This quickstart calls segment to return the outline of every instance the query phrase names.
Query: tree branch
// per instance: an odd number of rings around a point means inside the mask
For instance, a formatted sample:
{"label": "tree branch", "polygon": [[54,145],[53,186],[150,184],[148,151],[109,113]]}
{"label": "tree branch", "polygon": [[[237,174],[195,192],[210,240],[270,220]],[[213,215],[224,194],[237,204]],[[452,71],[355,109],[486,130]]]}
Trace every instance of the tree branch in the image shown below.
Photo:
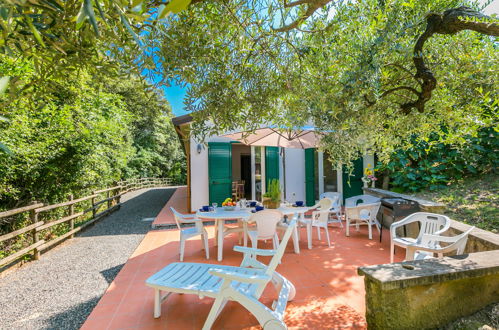
{"label": "tree branch", "polygon": [[286,32],[298,27],[302,23],[311,16],[318,10],[333,0],[297,0],[290,3],[285,3],[285,7],[292,7],[300,5],[307,5],[307,8],[304,14],[299,17],[292,22],[279,28],[272,29],[276,32]]}
{"label": "tree branch", "polygon": [[421,83],[421,91],[417,93],[417,99],[400,105],[402,112],[407,114],[414,109],[422,113],[426,103],[431,99],[432,91],[436,88],[437,80],[431,71],[426,65],[423,58],[423,49],[426,41],[435,34],[443,34],[452,35],[464,30],[471,30],[483,34],[493,36],[499,36],[499,22],[493,20],[489,17],[468,7],[461,7],[447,10],[442,13],[429,13],[426,18],[427,23],[425,31],[419,37],[414,47],[413,54],[413,62],[416,68],[416,74],[413,76]]}

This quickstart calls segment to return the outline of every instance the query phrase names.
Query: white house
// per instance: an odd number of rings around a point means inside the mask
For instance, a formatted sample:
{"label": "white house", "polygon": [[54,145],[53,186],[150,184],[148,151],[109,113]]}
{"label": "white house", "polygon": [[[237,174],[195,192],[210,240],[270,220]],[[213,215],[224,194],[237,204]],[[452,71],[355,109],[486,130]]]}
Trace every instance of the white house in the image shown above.
{"label": "white house", "polygon": [[355,162],[352,176],[348,177],[348,173],[332,166],[323,152],[319,152],[315,148],[305,149],[248,146],[225,137],[214,136],[209,138],[203,143],[198,142],[189,134],[192,117],[188,114],[171,119],[183,145],[187,160],[188,209],[191,211],[214,202],[221,203],[226,197],[231,197],[233,181],[245,181],[245,199],[261,200],[266,190],[266,185],[272,178],[280,179],[284,199],[291,202],[302,200],[308,205],[313,205],[321,193],[330,191],[343,193],[344,198],[361,194],[363,185],[361,178],[368,163],[374,165],[374,158],[371,154],[360,158]]}

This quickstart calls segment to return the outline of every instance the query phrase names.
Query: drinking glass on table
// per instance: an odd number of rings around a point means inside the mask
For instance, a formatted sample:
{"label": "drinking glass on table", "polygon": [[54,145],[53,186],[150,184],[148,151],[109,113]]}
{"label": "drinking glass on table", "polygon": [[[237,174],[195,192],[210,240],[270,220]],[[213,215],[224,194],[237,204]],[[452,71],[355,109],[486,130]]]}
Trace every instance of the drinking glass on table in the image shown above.
{"label": "drinking glass on table", "polygon": [[213,212],[214,210],[215,212],[218,205],[217,203],[212,203],[213,208]]}

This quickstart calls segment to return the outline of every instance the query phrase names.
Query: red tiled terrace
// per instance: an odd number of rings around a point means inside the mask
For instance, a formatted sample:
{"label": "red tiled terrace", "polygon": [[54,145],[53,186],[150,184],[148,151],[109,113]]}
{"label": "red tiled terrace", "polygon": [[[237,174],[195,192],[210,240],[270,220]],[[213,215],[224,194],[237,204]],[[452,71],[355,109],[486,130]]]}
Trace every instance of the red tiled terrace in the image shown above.
{"label": "red tiled terrace", "polygon": [[[277,270],[295,285],[297,292],[295,299],[288,303],[285,316],[285,322],[289,328],[328,329],[349,328],[365,328],[365,294],[363,277],[357,275],[357,267],[389,262],[389,244],[386,232],[381,244],[378,235],[374,235],[373,240],[368,239],[366,226],[362,226],[360,232],[351,229],[351,237],[345,237],[345,231],[334,224],[330,229],[332,246],[328,247],[324,240],[319,241],[314,230],[313,249],[307,249],[305,229],[302,229],[300,244],[301,254],[293,253],[293,245],[290,241],[283,259]],[[162,304],[162,316],[156,320],[153,316],[153,290],[145,285],[145,280],[150,276],[168,264],[179,260],[179,234],[177,229],[171,230],[153,230],[149,232],[112,283],[81,329],[201,329],[208,314],[213,300],[209,298],[200,299],[194,295],[182,295],[174,294]],[[257,320],[239,304],[230,301],[226,306],[214,325],[214,329],[236,329],[259,328]],[[214,226],[208,226],[210,250],[210,260],[205,259],[200,238],[187,241],[184,261],[191,262],[217,263],[214,242]],[[222,264],[239,265],[242,259],[240,254],[232,251],[232,247],[237,244],[237,234],[226,238],[224,242],[224,258]],[[169,206],[181,206],[186,189],[179,189],[159,214],[163,221],[170,221],[169,213],[163,212]],[[276,296],[270,284],[260,300],[269,306]],[[271,248],[271,242],[259,242],[259,248]],[[396,261],[402,260],[402,253],[396,253]],[[265,262],[270,259],[261,258]]]}

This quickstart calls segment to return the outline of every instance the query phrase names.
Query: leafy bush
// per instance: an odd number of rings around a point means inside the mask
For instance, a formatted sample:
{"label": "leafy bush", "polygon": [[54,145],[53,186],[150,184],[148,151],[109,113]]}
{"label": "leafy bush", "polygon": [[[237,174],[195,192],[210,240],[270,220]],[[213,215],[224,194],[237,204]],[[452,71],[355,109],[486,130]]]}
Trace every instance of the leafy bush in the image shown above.
{"label": "leafy bush", "polygon": [[94,77],[83,71],[74,76],[53,79],[48,82],[57,87],[50,93],[43,93],[38,90],[32,62],[22,58],[17,61],[0,56],[0,70],[13,78],[16,88],[25,91],[15,98],[10,98],[6,95],[0,96],[0,115],[9,120],[0,122],[0,141],[11,150],[11,154],[0,152],[0,209],[7,209],[26,204],[33,199],[47,203],[53,203],[66,200],[68,195],[83,196],[95,189],[108,186],[122,179],[143,176],[174,177],[181,182],[185,176],[183,172],[185,157],[181,151],[177,136],[170,122],[171,115],[169,106],[160,96],[159,92],[138,78]]}
{"label": "leafy bush", "polygon": [[438,134],[433,134],[427,141],[413,137],[411,142],[412,146],[407,149],[400,149],[395,152],[387,164],[378,166],[378,171],[389,172],[390,182],[394,191],[418,191],[422,189],[436,190],[444,187],[451,182],[461,179],[466,176],[496,171],[499,161],[499,156],[497,152],[499,148],[498,131],[493,127],[483,127],[476,136],[464,136],[465,144],[450,144],[441,142]]}

